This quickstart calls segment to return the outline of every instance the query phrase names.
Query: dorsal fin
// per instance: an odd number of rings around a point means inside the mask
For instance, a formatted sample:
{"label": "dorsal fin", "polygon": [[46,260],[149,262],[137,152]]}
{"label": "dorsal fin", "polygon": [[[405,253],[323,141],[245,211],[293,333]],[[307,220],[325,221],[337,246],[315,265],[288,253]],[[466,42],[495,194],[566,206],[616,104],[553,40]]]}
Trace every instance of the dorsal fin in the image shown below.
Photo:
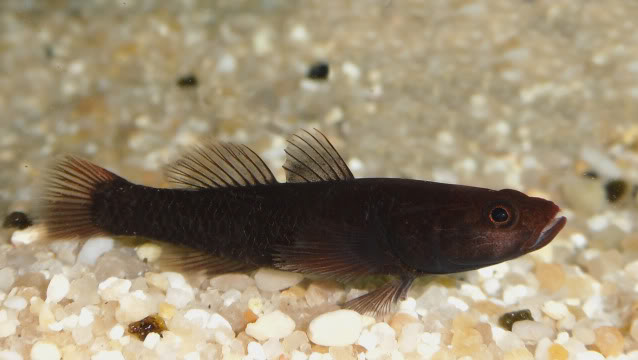
{"label": "dorsal fin", "polygon": [[335,180],[350,180],[355,178],[343,159],[329,141],[326,136],[315,128],[313,134],[305,130],[293,135],[287,140],[288,145],[285,151],[287,155],[286,160],[283,166],[286,172],[287,182],[315,182]]}
{"label": "dorsal fin", "polygon": [[197,189],[227,187],[236,187],[263,184],[272,184],[277,182],[272,173],[263,160],[252,150],[248,146],[229,143],[215,143],[211,142],[202,146],[197,146],[173,164],[169,166],[166,172],[169,181],[184,186]]}

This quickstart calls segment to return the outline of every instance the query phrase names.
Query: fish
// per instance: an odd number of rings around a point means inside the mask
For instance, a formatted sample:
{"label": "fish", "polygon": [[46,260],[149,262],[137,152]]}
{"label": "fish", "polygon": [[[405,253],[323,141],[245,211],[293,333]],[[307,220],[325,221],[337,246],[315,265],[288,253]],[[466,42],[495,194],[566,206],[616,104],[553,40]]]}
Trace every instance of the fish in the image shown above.
{"label": "fish", "polygon": [[344,160],[324,134],[316,129],[299,131],[288,138],[285,150],[285,182],[279,182],[262,159],[246,145],[211,141],[192,148],[166,169],[166,177],[174,186],[170,188],[156,188],[133,183],[85,159],[67,155],[54,164],[45,174],[41,216],[50,239],[85,238],[100,235],[145,237],[160,242],[169,249],[163,262],[187,271],[202,271],[209,275],[252,270],[265,267],[348,283],[363,277],[382,275],[390,279],[374,290],[344,303],[342,307],[363,313],[386,314],[398,300],[405,298],[414,280],[421,276],[464,272],[507,261],[541,248],[551,242],[567,223],[558,206],[550,201],[510,189],[498,190],[404,178],[355,178]]}

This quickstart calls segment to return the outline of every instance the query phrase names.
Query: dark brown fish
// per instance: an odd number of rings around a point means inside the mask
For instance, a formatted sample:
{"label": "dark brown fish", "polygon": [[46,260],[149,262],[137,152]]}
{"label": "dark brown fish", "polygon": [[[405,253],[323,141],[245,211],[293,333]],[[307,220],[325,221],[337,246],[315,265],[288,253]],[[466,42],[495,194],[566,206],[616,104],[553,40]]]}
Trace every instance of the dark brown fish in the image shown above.
{"label": "dark brown fish", "polygon": [[45,189],[43,218],[51,238],[87,237],[99,234],[145,236],[176,246],[170,253],[172,263],[188,270],[205,270],[210,274],[247,270],[265,267],[321,276],[346,282],[367,275],[394,275],[396,279],[365,295],[346,303],[347,307],[363,312],[381,313],[388,311],[392,303],[405,296],[413,280],[419,275],[453,273],[476,269],[518,257],[547,245],[566,224],[565,218],[556,216],[560,209],[554,203],[509,189],[497,191],[474,187],[395,178],[371,178],[355,179],[341,157],[322,133],[305,131],[291,137],[286,152],[286,183],[279,183],[259,156],[244,145],[221,143],[196,148],[168,169],[168,178],[184,188],[162,189],[134,184],[90,162],[74,157],[66,157],[51,169]]}

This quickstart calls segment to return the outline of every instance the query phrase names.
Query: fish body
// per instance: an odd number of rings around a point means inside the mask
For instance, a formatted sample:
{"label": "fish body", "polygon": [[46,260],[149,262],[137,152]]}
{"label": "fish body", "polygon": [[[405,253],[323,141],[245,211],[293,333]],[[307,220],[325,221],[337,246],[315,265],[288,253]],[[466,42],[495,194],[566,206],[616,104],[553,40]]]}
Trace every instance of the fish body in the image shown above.
{"label": "fish body", "polygon": [[85,160],[68,157],[52,168],[50,182],[45,191],[44,219],[52,238],[84,237],[100,234],[143,236],[173,245],[171,262],[186,269],[205,270],[210,274],[266,267],[271,267],[346,281],[369,275],[393,275],[397,279],[368,294],[353,300],[345,305],[363,312],[385,312],[394,301],[403,297],[415,277],[426,274],[443,274],[471,270],[508,260],[540,248],[550,242],[565,224],[565,218],[556,216],[560,208],[550,201],[529,196],[514,190],[497,191],[475,187],[406,179],[384,178],[355,179],[328,139],[318,132],[294,135],[288,143],[286,164],[287,183],[278,183],[258,156],[245,146],[228,144],[211,144],[193,151],[169,168],[168,178],[184,188],[160,189],[134,184]]}

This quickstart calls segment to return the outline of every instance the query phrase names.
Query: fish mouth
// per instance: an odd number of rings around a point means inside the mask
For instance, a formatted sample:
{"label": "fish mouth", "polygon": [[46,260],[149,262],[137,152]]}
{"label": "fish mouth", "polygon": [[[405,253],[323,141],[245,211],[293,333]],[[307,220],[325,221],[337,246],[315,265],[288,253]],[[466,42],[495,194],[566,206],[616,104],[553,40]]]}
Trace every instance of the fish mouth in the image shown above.
{"label": "fish mouth", "polygon": [[555,216],[541,231],[535,242],[527,251],[534,251],[539,249],[543,247],[553,240],[558,233],[562,230],[565,225],[567,220],[564,216]]}

